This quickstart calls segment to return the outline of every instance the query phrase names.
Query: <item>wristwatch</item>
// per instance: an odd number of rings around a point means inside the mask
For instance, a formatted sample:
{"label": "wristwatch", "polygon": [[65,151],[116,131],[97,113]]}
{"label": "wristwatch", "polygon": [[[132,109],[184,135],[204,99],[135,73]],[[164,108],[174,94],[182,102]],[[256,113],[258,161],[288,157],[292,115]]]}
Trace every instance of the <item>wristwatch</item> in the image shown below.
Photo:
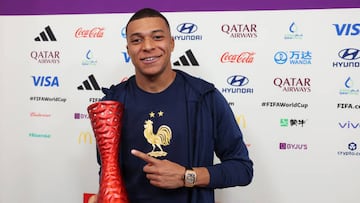
{"label": "wristwatch", "polygon": [[197,176],[196,177],[196,172],[191,168],[187,168],[185,172],[184,179],[185,187],[193,187],[195,185]]}

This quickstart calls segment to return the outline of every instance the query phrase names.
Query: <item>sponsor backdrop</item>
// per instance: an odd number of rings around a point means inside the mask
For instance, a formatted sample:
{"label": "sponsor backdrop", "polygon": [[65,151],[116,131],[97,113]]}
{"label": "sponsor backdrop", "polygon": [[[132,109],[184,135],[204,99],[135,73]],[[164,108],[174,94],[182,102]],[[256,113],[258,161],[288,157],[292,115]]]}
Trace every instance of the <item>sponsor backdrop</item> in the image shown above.
{"label": "sponsor backdrop", "polygon": [[[216,190],[216,200],[220,203],[246,203],[359,202],[360,170],[360,12],[358,1],[333,1],[320,5],[286,1],[270,4],[218,2],[211,5],[186,1],[163,4],[143,1],[125,6],[123,2],[80,4],[73,5],[71,1],[63,1],[62,6],[36,1],[23,2],[23,6],[15,5],[16,1],[9,2],[1,1],[0,31],[0,89],[1,93],[0,144],[0,203],[37,203],[62,202],[75,203],[86,202],[98,188],[98,166],[96,161],[95,142],[86,107],[103,96],[101,89],[127,79],[134,71],[126,49],[124,27],[132,12],[143,6],[151,6],[164,11],[170,22],[176,45],[172,58],[173,67],[213,82],[228,100],[243,132],[255,169],[254,181],[247,187],[238,187]],[[73,7],[65,6],[66,2]]]}

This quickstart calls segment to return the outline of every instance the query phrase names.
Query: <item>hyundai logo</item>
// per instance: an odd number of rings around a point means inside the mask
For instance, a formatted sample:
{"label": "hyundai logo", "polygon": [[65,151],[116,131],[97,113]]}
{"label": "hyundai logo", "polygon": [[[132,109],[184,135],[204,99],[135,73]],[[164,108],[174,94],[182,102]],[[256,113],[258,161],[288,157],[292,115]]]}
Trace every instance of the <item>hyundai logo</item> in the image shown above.
{"label": "hyundai logo", "polygon": [[227,83],[231,85],[232,86],[236,86],[238,87],[247,85],[249,83],[249,79],[247,77],[239,75],[233,75],[235,76],[231,76],[227,78]]}
{"label": "hyundai logo", "polygon": [[359,49],[351,48],[348,48],[344,49],[340,51],[339,51],[338,55],[341,59],[348,60],[355,60],[360,58],[360,51]]}
{"label": "hyundai logo", "polygon": [[197,25],[196,25],[192,23],[183,23],[177,26],[177,31],[184,34],[190,34],[196,32],[198,28]]}

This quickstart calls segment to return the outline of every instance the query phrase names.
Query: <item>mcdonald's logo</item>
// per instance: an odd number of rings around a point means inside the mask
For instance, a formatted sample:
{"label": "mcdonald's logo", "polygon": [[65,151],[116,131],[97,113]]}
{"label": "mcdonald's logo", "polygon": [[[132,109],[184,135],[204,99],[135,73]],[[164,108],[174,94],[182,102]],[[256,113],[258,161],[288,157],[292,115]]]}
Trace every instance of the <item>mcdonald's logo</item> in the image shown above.
{"label": "mcdonald's logo", "polygon": [[246,120],[244,115],[236,115],[235,117],[238,124],[241,128],[246,128],[247,125]]}
{"label": "mcdonald's logo", "polygon": [[89,144],[92,144],[93,140],[92,136],[90,132],[80,132],[79,136],[78,137],[78,144],[81,144],[83,142],[85,144],[87,144],[89,141]]}

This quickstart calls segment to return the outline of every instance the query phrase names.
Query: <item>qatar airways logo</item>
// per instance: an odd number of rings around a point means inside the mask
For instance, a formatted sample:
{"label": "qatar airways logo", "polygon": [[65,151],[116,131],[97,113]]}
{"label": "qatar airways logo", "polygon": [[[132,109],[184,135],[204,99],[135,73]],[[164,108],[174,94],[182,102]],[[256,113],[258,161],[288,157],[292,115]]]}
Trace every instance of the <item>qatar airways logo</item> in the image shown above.
{"label": "qatar airways logo", "polygon": [[58,51],[31,51],[30,53],[30,57],[36,61],[41,64],[59,64],[60,62],[60,52]]}
{"label": "qatar airways logo", "polygon": [[81,27],[77,29],[75,33],[75,38],[102,38],[104,36],[104,32],[105,28],[103,27],[96,27],[89,29],[85,29]]}
{"label": "qatar airways logo", "polygon": [[253,63],[254,59],[255,52],[245,52],[237,53],[233,54],[228,52],[225,52],[221,57],[220,59],[221,63]]}
{"label": "qatar airways logo", "polygon": [[230,38],[257,38],[257,25],[255,24],[223,24],[221,27],[221,31],[226,34],[229,35]]}
{"label": "qatar airways logo", "polygon": [[281,89],[282,89],[283,92],[302,92],[307,93],[311,92],[311,83],[310,85],[311,79],[309,78],[280,78],[278,77],[273,80],[273,84]]}

